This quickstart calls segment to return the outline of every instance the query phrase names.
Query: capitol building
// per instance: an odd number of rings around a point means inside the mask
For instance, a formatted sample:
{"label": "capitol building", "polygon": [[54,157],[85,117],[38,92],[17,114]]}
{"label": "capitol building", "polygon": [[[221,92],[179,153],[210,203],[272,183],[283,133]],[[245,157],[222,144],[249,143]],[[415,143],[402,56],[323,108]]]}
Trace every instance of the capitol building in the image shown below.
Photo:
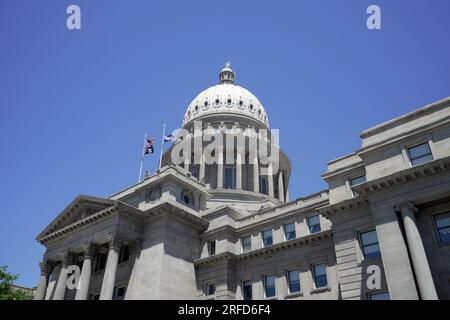
{"label": "capitol building", "polygon": [[[296,170],[283,150],[277,148],[271,154],[276,162],[261,158],[259,152],[253,152],[244,132],[259,136],[261,131],[269,129],[269,116],[256,96],[235,83],[235,74],[228,63],[219,74],[219,83],[203,91],[190,103],[184,116],[182,130],[201,139],[201,147],[207,150],[207,136],[220,136],[230,132],[244,138],[244,147],[224,145],[213,150],[214,162],[195,154],[196,146],[189,152],[183,152],[183,161],[177,164],[173,158],[176,147],[191,140],[180,138],[162,155],[160,168],[151,176],[106,198],[84,195],[77,196],[36,238],[46,249],[40,265],[41,274],[35,296],[37,300],[186,299],[272,300],[425,300],[450,299],[450,98],[438,101],[362,132],[360,148],[340,158],[329,161],[322,177],[328,184],[328,189],[297,199],[290,199],[289,184],[292,170]],[[273,137],[270,133],[266,140],[273,144]],[[75,286],[69,284],[76,277]]]}

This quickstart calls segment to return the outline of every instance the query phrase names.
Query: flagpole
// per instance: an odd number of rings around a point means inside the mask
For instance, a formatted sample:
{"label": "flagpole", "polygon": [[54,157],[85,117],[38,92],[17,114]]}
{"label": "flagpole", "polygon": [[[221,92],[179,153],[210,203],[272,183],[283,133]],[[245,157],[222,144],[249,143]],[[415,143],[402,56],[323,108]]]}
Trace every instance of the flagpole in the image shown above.
{"label": "flagpole", "polygon": [[158,169],[162,168],[161,167],[162,162],[163,148],[165,134],[166,124],[165,122],[163,125],[163,132],[161,141],[160,154],[159,164]]}
{"label": "flagpole", "polygon": [[144,156],[146,142],[147,138],[147,134],[145,132],[144,141],[142,152],[140,166],[139,173],[139,177],[138,184],[141,180],[142,172]]}

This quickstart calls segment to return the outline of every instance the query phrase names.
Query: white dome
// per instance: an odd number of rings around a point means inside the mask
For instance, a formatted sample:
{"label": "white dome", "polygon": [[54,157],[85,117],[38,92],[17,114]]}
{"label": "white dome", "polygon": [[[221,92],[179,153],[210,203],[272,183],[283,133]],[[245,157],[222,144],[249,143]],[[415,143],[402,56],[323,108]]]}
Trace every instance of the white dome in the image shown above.
{"label": "white dome", "polygon": [[228,64],[222,71],[220,75],[220,83],[203,91],[190,103],[183,120],[183,126],[190,122],[208,115],[225,114],[229,114],[240,115],[251,118],[259,122],[268,127],[268,120],[267,115],[260,101],[251,92],[244,88],[234,84],[234,74]]}

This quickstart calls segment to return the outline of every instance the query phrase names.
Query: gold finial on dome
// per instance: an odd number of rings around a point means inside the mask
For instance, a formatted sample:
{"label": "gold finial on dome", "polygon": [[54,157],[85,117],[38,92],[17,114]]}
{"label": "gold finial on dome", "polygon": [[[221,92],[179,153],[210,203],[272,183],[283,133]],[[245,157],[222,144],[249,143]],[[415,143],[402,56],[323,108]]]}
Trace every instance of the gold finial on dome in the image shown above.
{"label": "gold finial on dome", "polygon": [[219,77],[220,81],[218,82],[221,84],[234,84],[235,76],[233,71],[231,68],[231,62],[229,61],[225,63],[225,67],[221,70]]}

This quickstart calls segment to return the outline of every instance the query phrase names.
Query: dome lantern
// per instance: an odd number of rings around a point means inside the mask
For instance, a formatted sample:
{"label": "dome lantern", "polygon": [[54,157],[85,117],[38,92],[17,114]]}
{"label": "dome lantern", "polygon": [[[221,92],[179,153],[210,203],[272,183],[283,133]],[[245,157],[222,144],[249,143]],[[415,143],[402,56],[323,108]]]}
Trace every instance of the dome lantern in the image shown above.
{"label": "dome lantern", "polygon": [[224,65],[226,66],[221,70],[219,77],[220,81],[219,80],[219,84],[234,84],[235,76],[233,71],[230,66],[231,64],[232,63],[228,62]]}

